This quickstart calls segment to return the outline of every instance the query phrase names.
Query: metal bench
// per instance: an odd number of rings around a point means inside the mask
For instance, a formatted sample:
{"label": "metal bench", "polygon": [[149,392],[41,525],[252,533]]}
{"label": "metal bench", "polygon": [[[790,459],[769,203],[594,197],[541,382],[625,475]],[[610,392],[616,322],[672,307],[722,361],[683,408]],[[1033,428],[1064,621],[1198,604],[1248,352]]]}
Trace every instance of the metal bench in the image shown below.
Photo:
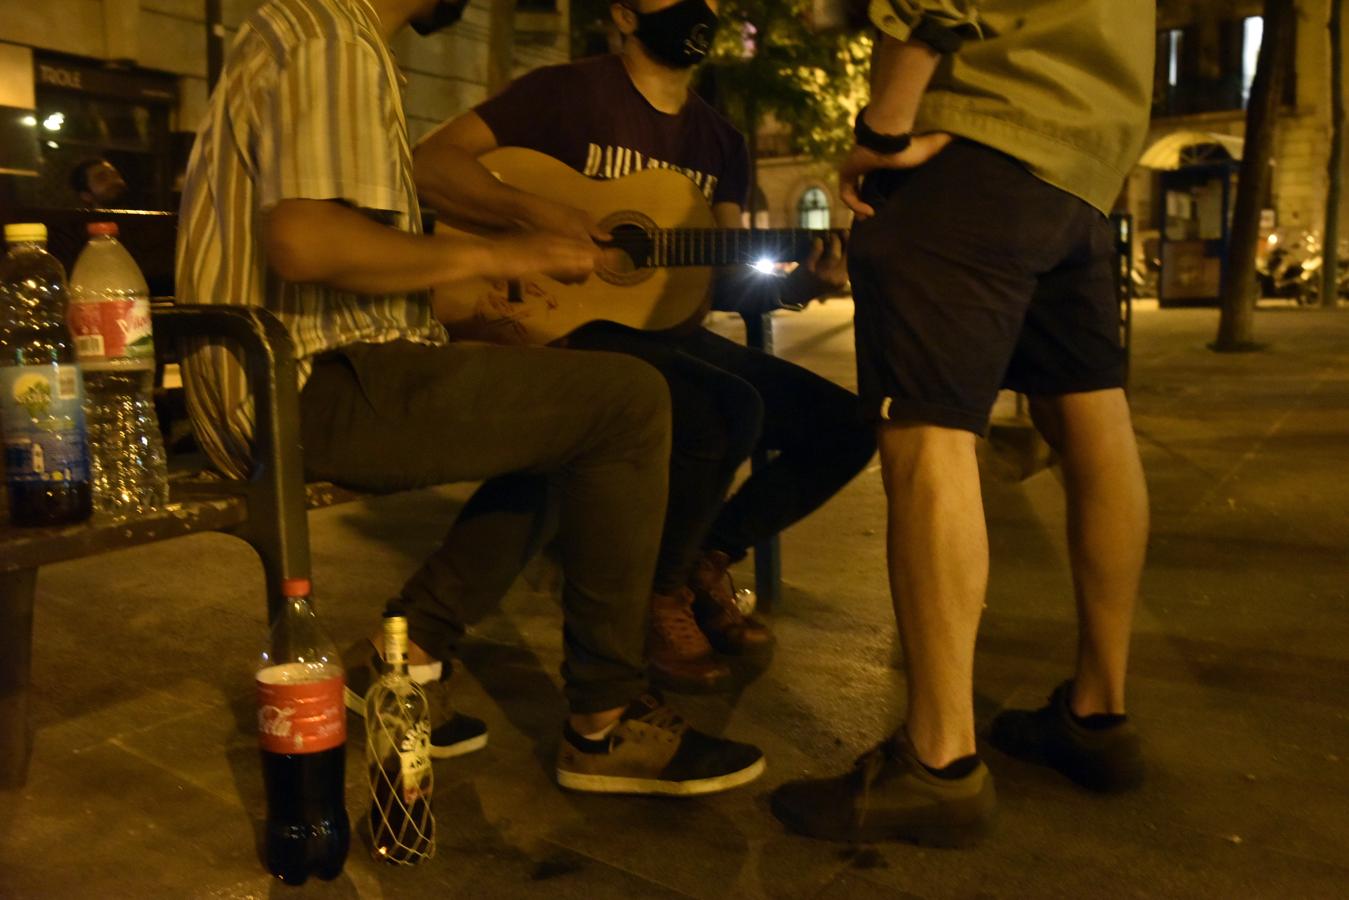
{"label": "metal bench", "polygon": [[19,786],[25,782],[32,741],[28,715],[33,613],[38,570],[42,566],[205,531],[232,533],[252,546],[262,560],[270,615],[281,608],[280,584],[284,577],[308,577],[310,565],[306,510],[352,500],[362,496],[329,484],[304,484],[299,437],[299,411],[294,358],[289,334],[276,318],[262,309],[222,306],[176,306],[164,303],[153,310],[155,337],[161,347],[170,347],[181,337],[206,335],[232,338],[241,346],[255,404],[257,461],[249,481],[229,481],[196,476],[172,481],[170,505],[150,516],[117,520],[97,517],[79,525],[51,528],[17,528],[0,523],[0,787]]}

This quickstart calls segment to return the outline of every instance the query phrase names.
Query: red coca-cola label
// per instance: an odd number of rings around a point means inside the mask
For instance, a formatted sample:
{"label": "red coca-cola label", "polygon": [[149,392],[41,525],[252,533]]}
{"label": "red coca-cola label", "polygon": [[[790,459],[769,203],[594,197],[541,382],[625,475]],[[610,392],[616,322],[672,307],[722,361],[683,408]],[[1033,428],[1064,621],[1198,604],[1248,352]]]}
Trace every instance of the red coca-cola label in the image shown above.
{"label": "red coca-cola label", "polygon": [[257,675],[259,740],[263,751],[285,754],[317,753],[342,745],[346,738],[346,720],[343,702],[344,679],[340,672],[333,676],[314,679],[311,669],[300,662],[263,668]]}

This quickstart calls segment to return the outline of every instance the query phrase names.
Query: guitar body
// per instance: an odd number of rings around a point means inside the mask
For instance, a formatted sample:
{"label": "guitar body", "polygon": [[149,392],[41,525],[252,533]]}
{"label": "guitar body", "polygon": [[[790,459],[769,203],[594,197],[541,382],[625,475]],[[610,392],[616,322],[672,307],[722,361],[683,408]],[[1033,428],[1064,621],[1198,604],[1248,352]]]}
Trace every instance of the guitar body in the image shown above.
{"label": "guitar body", "polygon": [[[706,309],[714,271],[708,266],[657,267],[637,264],[623,251],[616,248],[606,251],[604,262],[584,284],[569,285],[541,276],[509,282],[474,279],[442,286],[434,292],[435,313],[454,338],[536,346],[551,343],[592,321],[608,321],[647,331],[669,331],[698,321]],[[694,182],[676,171],[657,169],[639,171],[617,180],[601,181],[587,178],[554,158],[523,148],[501,148],[483,156],[480,162],[508,185],[587,211],[603,228],[615,233],[681,228],[712,229],[715,225],[712,210]],[[437,224],[437,233],[456,233],[455,225]]]}

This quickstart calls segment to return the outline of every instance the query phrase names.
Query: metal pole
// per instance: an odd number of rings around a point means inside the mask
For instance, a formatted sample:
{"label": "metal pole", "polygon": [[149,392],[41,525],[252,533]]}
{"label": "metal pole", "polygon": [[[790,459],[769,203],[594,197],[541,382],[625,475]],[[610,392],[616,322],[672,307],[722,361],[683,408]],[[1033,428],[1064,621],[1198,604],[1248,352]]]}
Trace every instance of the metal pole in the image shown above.
{"label": "metal pole", "polygon": [[226,32],[222,20],[222,0],[205,0],[205,13],[208,91],[213,90],[223,70]]}
{"label": "metal pole", "polygon": [[1345,163],[1344,152],[1345,102],[1344,95],[1343,14],[1344,0],[1332,0],[1329,22],[1331,57],[1330,69],[1331,89],[1331,146],[1329,158],[1326,224],[1324,232],[1321,306],[1333,309],[1338,303],[1339,256],[1341,199]]}

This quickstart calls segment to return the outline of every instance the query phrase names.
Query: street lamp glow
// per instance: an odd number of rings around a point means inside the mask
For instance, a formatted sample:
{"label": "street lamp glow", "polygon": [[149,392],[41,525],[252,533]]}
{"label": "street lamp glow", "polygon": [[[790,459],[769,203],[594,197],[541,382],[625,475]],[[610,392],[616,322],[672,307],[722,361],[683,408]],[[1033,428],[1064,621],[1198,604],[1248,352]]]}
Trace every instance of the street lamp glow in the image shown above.
{"label": "street lamp glow", "polygon": [[59,131],[64,124],[65,118],[63,113],[58,112],[50,115],[43,121],[44,128],[49,131]]}

